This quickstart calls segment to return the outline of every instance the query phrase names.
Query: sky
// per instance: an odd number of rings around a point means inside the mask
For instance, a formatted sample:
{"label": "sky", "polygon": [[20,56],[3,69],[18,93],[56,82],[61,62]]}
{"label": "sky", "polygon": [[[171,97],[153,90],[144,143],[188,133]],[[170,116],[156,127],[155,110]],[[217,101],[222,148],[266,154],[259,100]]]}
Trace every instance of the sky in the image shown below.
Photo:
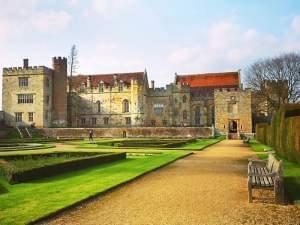
{"label": "sky", "polygon": [[[54,55],[67,57],[73,44],[77,45],[79,65],[78,74],[92,74],[147,71],[149,80],[155,80],[157,86],[162,86],[174,81],[175,73],[182,74],[233,71],[242,70],[242,74],[248,66],[256,60],[289,52],[300,52],[300,0],[253,0],[249,1],[239,0],[71,0],[0,0],[0,70],[4,67],[22,66],[22,58],[29,58],[29,64],[33,66],[40,65],[51,67],[51,59]],[[2,72],[0,78],[2,83]]]}

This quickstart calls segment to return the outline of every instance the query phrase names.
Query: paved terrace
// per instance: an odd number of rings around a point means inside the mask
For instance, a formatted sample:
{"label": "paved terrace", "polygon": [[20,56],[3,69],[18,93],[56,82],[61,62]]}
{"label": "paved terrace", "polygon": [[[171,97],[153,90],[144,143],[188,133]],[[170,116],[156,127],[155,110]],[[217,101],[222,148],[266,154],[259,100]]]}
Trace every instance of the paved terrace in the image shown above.
{"label": "paved terrace", "polygon": [[69,211],[46,223],[55,224],[67,224],[138,225],[153,224],[158,225],[201,224],[205,225],[228,224],[286,224],[295,225],[300,224],[300,208],[295,206],[282,206],[273,204],[273,196],[272,192],[262,196],[262,191],[254,191],[254,197],[260,197],[249,205],[247,198],[247,159],[255,154],[240,141],[230,141],[226,140],[191,156],[187,157],[157,171],[149,174],[104,196],[98,198]]}

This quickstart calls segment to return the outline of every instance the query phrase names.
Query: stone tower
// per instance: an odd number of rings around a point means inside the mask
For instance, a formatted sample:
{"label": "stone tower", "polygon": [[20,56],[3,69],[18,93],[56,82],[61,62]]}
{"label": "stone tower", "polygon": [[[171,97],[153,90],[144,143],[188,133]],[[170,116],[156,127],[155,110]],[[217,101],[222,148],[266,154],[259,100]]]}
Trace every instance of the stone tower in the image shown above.
{"label": "stone tower", "polygon": [[56,126],[63,127],[67,126],[67,58],[55,57],[54,56],[52,60],[53,66],[53,99],[52,118],[52,122],[53,126]]}

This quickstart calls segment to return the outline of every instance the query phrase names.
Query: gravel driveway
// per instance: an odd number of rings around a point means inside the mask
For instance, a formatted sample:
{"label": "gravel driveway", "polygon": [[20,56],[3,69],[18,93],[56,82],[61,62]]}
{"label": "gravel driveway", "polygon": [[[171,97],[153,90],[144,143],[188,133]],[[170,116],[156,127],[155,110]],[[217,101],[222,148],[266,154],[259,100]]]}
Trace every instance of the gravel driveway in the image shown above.
{"label": "gravel driveway", "polygon": [[254,191],[255,203],[249,204],[247,200],[247,158],[252,157],[253,153],[240,141],[232,141],[226,140],[195,154],[175,162],[164,168],[149,174],[135,181],[112,192],[66,212],[58,217],[46,222],[52,224],[82,224],[87,225],[91,224],[108,225],[168,225],[194,225],[249,224],[257,224],[300,225],[300,208],[295,206],[281,206],[273,204],[273,193],[266,191]]}

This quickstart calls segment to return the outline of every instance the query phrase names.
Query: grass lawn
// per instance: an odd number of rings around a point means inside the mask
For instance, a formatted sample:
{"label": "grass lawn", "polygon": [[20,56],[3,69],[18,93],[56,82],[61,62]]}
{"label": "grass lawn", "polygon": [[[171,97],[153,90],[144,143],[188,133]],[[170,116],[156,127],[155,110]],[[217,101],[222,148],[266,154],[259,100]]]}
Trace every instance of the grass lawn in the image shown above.
{"label": "grass lawn", "polygon": [[186,145],[180,147],[180,149],[195,150],[201,150],[211,145],[219,142],[225,139],[225,136],[218,136],[220,137],[205,139],[197,139],[196,142],[186,144]]}
{"label": "grass lawn", "polygon": [[23,183],[14,185],[10,185],[0,176],[0,225],[25,224],[31,222],[71,205],[109,189],[117,185],[125,182],[154,169],[173,161],[188,154],[188,151],[180,151],[174,150],[172,151],[164,151],[160,154],[156,154],[146,157],[129,158],[118,162],[98,166],[65,174],[28,183]]}
{"label": "grass lawn", "polygon": [[[289,197],[296,204],[300,204],[300,164],[294,163],[287,160],[281,157],[277,156],[275,158],[283,160],[284,172],[285,190],[287,193]],[[270,147],[262,144],[256,140],[251,140],[250,143],[252,150],[257,152],[257,156],[262,159],[266,159],[269,155],[266,153],[261,153],[265,150],[263,149],[269,149],[267,150],[273,149]]]}

